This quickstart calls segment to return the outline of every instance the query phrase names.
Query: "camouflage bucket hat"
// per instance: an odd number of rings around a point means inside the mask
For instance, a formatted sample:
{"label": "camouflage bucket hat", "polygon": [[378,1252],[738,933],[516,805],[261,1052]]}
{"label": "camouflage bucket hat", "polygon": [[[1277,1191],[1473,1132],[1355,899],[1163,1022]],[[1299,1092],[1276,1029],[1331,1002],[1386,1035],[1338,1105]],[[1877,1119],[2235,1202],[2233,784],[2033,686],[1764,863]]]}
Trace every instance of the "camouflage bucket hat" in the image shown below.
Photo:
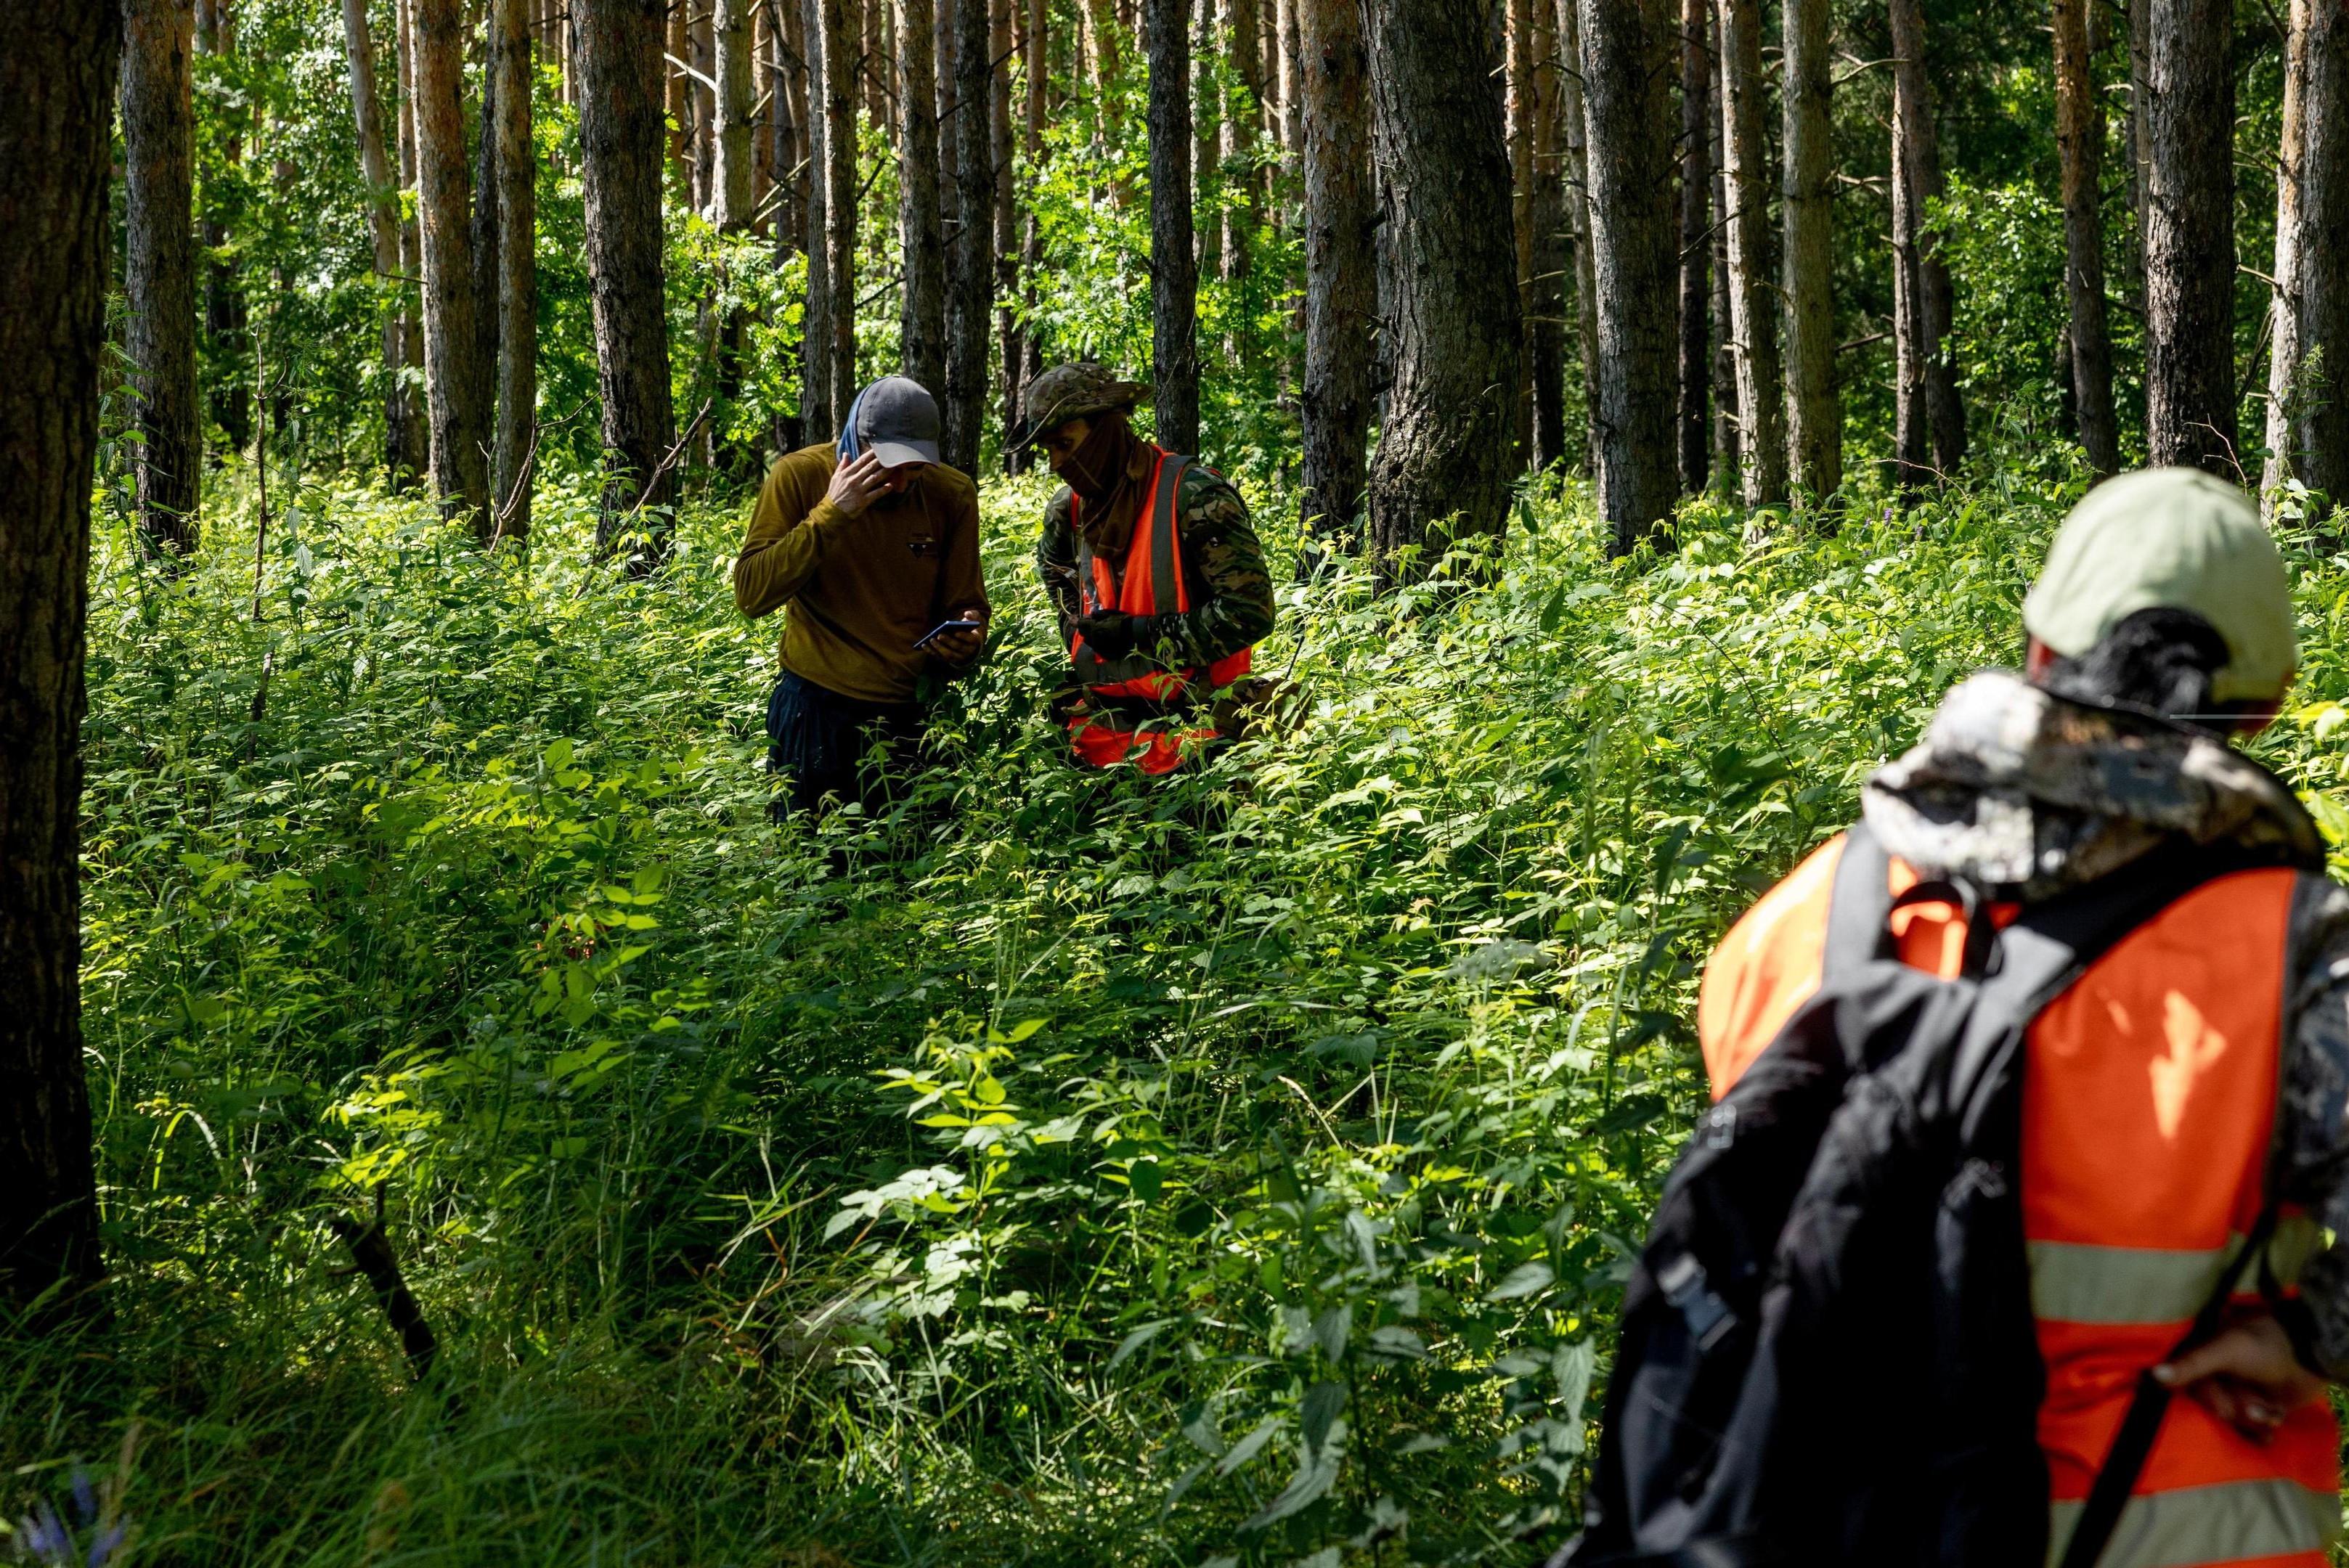
{"label": "camouflage bucket hat", "polygon": [[1153,390],[1147,384],[1122,379],[1105,366],[1094,361],[1059,365],[1040,374],[1028,387],[1023,401],[1024,426],[1017,445],[1027,446],[1048,431],[1072,419],[1090,417],[1114,409],[1127,409],[1150,399]]}

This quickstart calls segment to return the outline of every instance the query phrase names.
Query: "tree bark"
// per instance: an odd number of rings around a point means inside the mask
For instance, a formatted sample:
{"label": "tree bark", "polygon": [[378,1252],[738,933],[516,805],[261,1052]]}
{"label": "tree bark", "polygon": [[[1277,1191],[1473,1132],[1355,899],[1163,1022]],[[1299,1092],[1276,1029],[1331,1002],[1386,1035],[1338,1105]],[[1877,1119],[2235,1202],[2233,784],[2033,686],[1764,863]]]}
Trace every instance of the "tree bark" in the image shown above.
{"label": "tree bark", "polygon": [[663,31],[661,0],[572,0],[578,36],[579,115],[585,191],[585,223],[602,412],[601,434],[608,465],[596,531],[599,551],[609,554],[634,534],[649,542],[630,552],[631,571],[647,572],[666,552],[675,478],[670,456],[676,438],[663,289],[661,89]]}
{"label": "tree bark", "polygon": [[434,489],[444,511],[486,534],[489,426],[481,397],[486,380],[479,357],[465,139],[460,98],[462,67],[460,0],[415,0],[415,74],[428,407],[432,433],[431,466]]}
{"label": "tree bark", "polygon": [[[1712,253],[1713,428],[1713,481],[1725,491],[1736,486],[1741,465],[1733,330],[1728,285],[1727,233],[1730,208],[1723,168],[1720,114],[1715,114],[1712,127],[1712,201],[1715,222],[1708,242]],[[1717,103],[1722,93],[1721,57],[1716,49],[1713,95]]]}
{"label": "tree bark", "polygon": [[[1300,84],[1303,120],[1305,294],[1305,368],[1301,397],[1302,451],[1301,523],[1307,540],[1350,550],[1359,547],[1371,397],[1372,343],[1378,329],[1375,261],[1376,209],[1371,183],[1371,144],[1367,55],[1358,0],[1299,0]],[[1310,550],[1299,561],[1300,572],[1309,567]]]}
{"label": "tree bark", "polygon": [[1774,507],[1785,499],[1785,397],[1778,372],[1778,294],[1771,284],[1769,211],[1769,148],[1762,138],[1762,110],[1767,90],[1762,74],[1762,0],[1717,0],[1722,24],[1722,194],[1729,198],[1725,245],[1729,255],[1729,326],[1738,377],[1738,493],[1748,507]]}
{"label": "tree bark", "polygon": [[81,948],[78,839],[89,513],[98,433],[98,377],[106,333],[109,146],[123,21],[119,0],[55,0],[0,8],[0,1297],[26,1306],[54,1285],[92,1283],[102,1274],[78,993]]}
{"label": "tree bark", "polygon": [[856,286],[855,258],[859,204],[856,114],[858,0],[820,0],[823,18],[825,102],[824,164],[824,241],[829,308],[825,315],[830,333],[830,363],[826,378],[831,398],[828,426],[834,434],[844,426],[847,412],[858,388],[855,347]]}
{"label": "tree bark", "polygon": [[1925,210],[1943,191],[1920,0],[1890,0],[1889,10],[1894,60],[1894,109],[1892,148],[1892,249],[1894,253],[1896,380],[1896,480],[1903,496],[1911,496],[1930,483],[1954,479],[1964,452],[1963,421],[1948,342],[1952,307],[1951,282]]}
{"label": "tree bark", "polygon": [[1827,0],[1784,0],[1785,142],[1784,269],[1786,323],[1785,359],[1788,460],[1793,480],[1811,504],[1829,506],[1843,484],[1841,413],[1835,370],[1836,335],[1832,278],[1833,212],[1830,16]]}
{"label": "tree bark", "polygon": [[692,52],[689,0],[672,0],[666,12],[663,67],[665,118],[668,156],[676,183],[677,199],[681,205],[692,206],[694,197],[693,153],[695,143],[695,99],[689,77],[678,62],[688,59]]}
{"label": "tree bark", "polygon": [[899,0],[898,38],[901,139],[900,221],[904,275],[901,330],[905,374],[936,395],[945,389],[945,256],[939,192],[939,126],[937,119],[933,0]]}
{"label": "tree bark", "polygon": [[1691,494],[1702,491],[1708,483],[1712,438],[1710,396],[1713,369],[1709,331],[1712,302],[1710,224],[1713,64],[1708,12],[1710,0],[1682,0],[1678,44],[1682,90],[1682,157],[1679,247],[1679,472],[1681,490]]}
{"label": "tree bark", "polygon": [[2288,40],[2283,131],[2279,169],[2275,309],[2267,434],[2271,452],[2263,489],[2271,492],[2292,477],[2338,507],[2349,495],[2349,382],[2343,356],[2349,354],[2349,20],[2332,0],[2292,0]]}
{"label": "tree bark", "polygon": [[1199,277],[1219,280],[1225,273],[1226,213],[1223,210],[1222,130],[1224,113],[1217,67],[1219,57],[1216,0],[1197,0],[1192,43],[1192,159],[1195,245]]}
{"label": "tree bark", "polygon": [[1534,50],[1532,19],[1537,0],[1506,0],[1504,7],[1506,77],[1505,119],[1510,160],[1512,231],[1516,279],[1526,340],[1522,346],[1516,426],[1521,446],[1520,463],[1530,458],[1530,442],[1534,428],[1533,344],[1538,313],[1534,297],[1537,273],[1535,194],[1538,180],[1535,129],[1545,115],[1539,79],[1540,56]]}
{"label": "tree bark", "polygon": [[2154,464],[2198,466],[2240,480],[2231,327],[2234,90],[2230,57],[2231,5],[2226,0],[2152,0],[2149,89],[2146,108],[2152,148],[2147,225],[2147,441]]}
{"label": "tree bark", "polygon": [[[809,215],[812,185],[803,0],[766,0],[774,8],[771,29],[777,42],[777,54],[770,67],[770,87],[775,116],[774,179],[782,191],[775,227],[777,268],[783,271],[794,254],[805,257],[808,309],[812,310],[813,258],[808,254]],[[779,452],[795,451],[803,443],[806,361],[803,335],[802,344],[784,347],[784,375],[802,387],[797,411],[775,413],[771,438]]]}
{"label": "tree bark", "polygon": [[[1023,145],[1030,170],[1041,170],[1045,154],[1043,133],[1048,113],[1047,95],[1050,57],[1050,9],[1048,0],[1024,0],[1028,18],[1022,43],[1025,79]],[[1032,207],[1025,217],[1021,242],[1020,264],[1024,281],[1024,300],[1031,324],[1023,330],[1019,395],[1024,403],[1024,389],[1043,369],[1043,346],[1040,331],[1032,325],[1039,298],[1041,268],[1040,227]],[[1036,461],[1032,448],[1013,455],[1014,471],[1026,471]]]}
{"label": "tree bark", "polygon": [[532,114],[533,46],[527,0],[494,0],[495,124],[483,133],[495,138],[499,224],[497,312],[499,317],[495,437],[492,467],[493,521],[492,542],[527,540],[531,522],[530,479],[535,447],[536,369],[535,164]]}
{"label": "tree bark", "polygon": [[1576,289],[1576,335],[1585,407],[1585,462],[1593,472],[1598,467],[1599,425],[1593,410],[1599,375],[1596,284],[1591,244],[1590,195],[1586,103],[1583,88],[1579,0],[1557,0],[1561,59],[1567,63],[1561,73],[1561,121],[1564,130],[1568,187],[1565,192]]}
{"label": "tree bark", "polygon": [[136,475],[139,528],[149,546],[183,555],[197,545],[201,450],[196,384],[191,93],[192,11],[190,0],[123,0],[124,28],[120,86],[126,179],[125,234],[126,341],[139,438]]}
{"label": "tree bark", "polygon": [[496,127],[499,119],[493,20],[483,65],[469,242],[475,325],[473,366],[479,380],[474,396],[481,417],[486,504],[476,516],[478,538],[486,546],[495,536],[494,450],[500,327],[501,256],[499,188]]}
{"label": "tree bark", "polygon": [[[1000,428],[1008,434],[1018,427],[1022,352],[1020,329],[1016,310],[1020,250],[1015,202],[1011,62],[1017,56],[1012,18],[1021,0],[990,0],[991,76],[989,129],[991,154],[993,234],[990,251],[994,272],[992,290],[1001,369]],[[1014,471],[1007,460],[1006,472]]]}
{"label": "tree bark", "polygon": [[957,144],[959,223],[948,246],[947,353],[941,449],[945,461],[977,479],[984,424],[993,285],[994,183],[990,116],[990,22],[988,0],[943,0],[954,7],[956,34],[956,109],[952,124]]}
{"label": "tree bark", "polygon": [[1148,62],[1148,164],[1151,195],[1155,428],[1158,444],[1178,453],[1195,454],[1198,449],[1198,356],[1196,337],[1197,273],[1192,216],[1190,0],[1144,0],[1145,47]]}
{"label": "tree bark", "polygon": [[1532,238],[1530,288],[1526,296],[1528,379],[1531,385],[1530,442],[1534,466],[1546,470],[1567,457],[1563,376],[1564,276],[1568,266],[1563,240],[1562,160],[1558,143],[1560,67],[1555,9],[1551,0],[1534,0],[1530,15],[1531,84],[1538,100],[1533,107],[1530,221]]}
{"label": "tree bark", "polygon": [[1366,13],[1377,162],[1386,178],[1385,240],[1392,272],[1393,376],[1368,490],[1371,545],[1390,577],[1406,569],[1398,554],[1413,546],[1427,546],[1411,570],[1426,573],[1453,541],[1503,532],[1510,498],[1522,325],[1511,251],[1507,155],[1500,106],[1488,83],[1492,41],[1476,6],[1429,6],[1417,0],[1370,0]]}
{"label": "tree bark", "polygon": [[411,468],[395,476],[395,494],[413,488],[409,474],[419,482],[430,475],[431,425],[423,396],[424,370],[421,313],[421,239],[414,204],[418,192],[418,165],[414,116],[414,0],[395,0],[395,49],[398,102],[395,122],[399,187],[409,199],[400,225],[401,335],[404,361],[403,386],[409,406]]}
{"label": "tree bark", "polygon": [[694,67],[682,87],[692,103],[692,184],[689,202],[693,210],[709,221],[714,221],[716,154],[715,150],[716,94],[708,84],[716,77],[716,54],[712,28],[711,0],[683,0],[689,47],[679,56]]}
{"label": "tree bark", "polygon": [[1588,119],[1599,356],[1591,417],[1599,430],[1598,490],[1600,512],[1612,530],[1611,549],[1619,555],[1661,529],[1670,516],[1676,488],[1673,433],[1676,379],[1673,340],[1675,266],[1671,129],[1667,92],[1679,7],[1670,0],[1581,0],[1582,60]]}
{"label": "tree bark", "polygon": [[834,359],[827,214],[829,200],[829,125],[824,0],[781,0],[785,5],[801,5],[807,84],[806,127],[805,274],[799,439],[807,444],[829,443],[837,437],[833,417],[832,372]]}
{"label": "tree bark", "polygon": [[1237,181],[1245,193],[1244,214],[1229,214],[1223,225],[1222,263],[1224,276],[1233,278],[1247,276],[1252,264],[1252,251],[1261,218],[1260,182],[1246,166],[1253,154],[1264,85],[1259,49],[1260,19],[1257,0],[1226,0],[1229,26],[1228,52],[1246,100],[1226,103],[1221,120],[1222,160],[1226,181]]}
{"label": "tree bark", "polygon": [[2056,126],[2066,243],[2066,281],[2073,401],[2079,437],[2094,474],[2102,479],[2118,469],[2117,435],[2112,387],[2111,346],[2106,298],[2099,180],[2106,119],[2094,79],[2088,13],[2095,0],[2053,0],[2053,26],[2056,98]]}
{"label": "tree bark", "polygon": [[1079,0],[1088,26],[1088,39],[1095,99],[1104,131],[1113,130],[1119,119],[1115,84],[1122,69],[1121,29],[1111,0]]}
{"label": "tree bark", "polygon": [[749,229],[755,211],[755,163],[752,131],[751,21],[752,0],[714,0],[713,34],[716,72],[712,223],[723,232],[739,233]]}
{"label": "tree bark", "polygon": [[373,40],[367,0],[342,0],[346,50],[362,177],[368,191],[367,212],[374,268],[379,287],[391,292],[385,300],[380,334],[386,434],[384,460],[391,490],[398,492],[402,471],[420,471],[423,466],[413,429],[413,402],[401,374],[406,361],[400,229],[398,187],[388,159],[378,92]]}

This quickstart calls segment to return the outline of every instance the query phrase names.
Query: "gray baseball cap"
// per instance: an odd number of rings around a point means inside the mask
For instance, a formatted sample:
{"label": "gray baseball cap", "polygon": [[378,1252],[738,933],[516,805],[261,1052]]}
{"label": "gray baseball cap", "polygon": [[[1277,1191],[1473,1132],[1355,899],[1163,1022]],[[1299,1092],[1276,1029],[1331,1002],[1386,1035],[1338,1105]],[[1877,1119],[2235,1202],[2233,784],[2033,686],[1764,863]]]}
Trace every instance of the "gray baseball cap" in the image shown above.
{"label": "gray baseball cap", "polygon": [[941,461],[938,445],[942,419],[933,395],[909,377],[895,376],[882,378],[867,387],[857,401],[854,435],[861,449],[874,453],[886,469],[917,462],[934,464]]}

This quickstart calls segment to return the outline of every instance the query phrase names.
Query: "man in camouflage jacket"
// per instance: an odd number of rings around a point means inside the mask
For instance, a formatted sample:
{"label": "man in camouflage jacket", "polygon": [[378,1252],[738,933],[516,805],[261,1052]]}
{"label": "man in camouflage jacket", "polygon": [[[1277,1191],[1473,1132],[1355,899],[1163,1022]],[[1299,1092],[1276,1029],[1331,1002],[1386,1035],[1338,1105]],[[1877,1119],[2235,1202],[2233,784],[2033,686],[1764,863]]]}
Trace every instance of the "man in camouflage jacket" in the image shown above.
{"label": "man in camouflage jacket", "polygon": [[1063,645],[1078,634],[1104,658],[1118,659],[1139,654],[1166,670],[1202,670],[1257,643],[1275,624],[1272,583],[1247,508],[1237,490],[1220,475],[1195,460],[1184,469],[1176,495],[1176,514],[1187,609],[1174,614],[1129,615],[1110,607],[1087,614],[1080,581],[1079,516],[1085,547],[1114,569],[1123,562],[1143,508],[1160,449],[1133,432],[1127,416],[1150,392],[1145,386],[1118,378],[1100,364],[1081,363],[1055,366],[1032,382],[1025,398],[1025,441],[1040,447],[1064,484],[1049,503],[1036,552],[1039,573],[1058,614]]}

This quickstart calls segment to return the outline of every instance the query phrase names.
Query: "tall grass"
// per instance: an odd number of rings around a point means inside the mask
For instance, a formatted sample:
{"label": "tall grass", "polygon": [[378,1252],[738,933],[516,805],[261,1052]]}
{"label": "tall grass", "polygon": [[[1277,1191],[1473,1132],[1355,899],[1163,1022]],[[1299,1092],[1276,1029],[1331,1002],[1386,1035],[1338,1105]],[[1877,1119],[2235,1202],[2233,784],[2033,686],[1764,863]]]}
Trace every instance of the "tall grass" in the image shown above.
{"label": "tall grass", "polygon": [[[95,571],[88,742],[87,1017],[112,1280],[110,1319],[68,1336],[0,1338],[0,1510],[61,1502],[79,1465],[133,1526],[119,1562],[322,1564],[1530,1562],[1569,1525],[1609,1308],[1655,1185],[1701,1093],[1688,1021],[1697,965],[1743,903],[1850,812],[1855,789],[1964,670],[2016,655],[2015,606],[2064,492],[1975,493],[1821,538],[1696,507],[1675,555],[1610,564],[1582,493],[1532,493],[1503,552],[1389,597],[1341,565],[1291,589],[1258,666],[1289,682],[1281,719],[1199,772],[1154,786],[1071,770],[1043,705],[1062,660],[1025,562],[1041,491],[1014,483],[987,493],[998,648],[937,709],[931,771],[886,818],[771,825],[759,731],[773,631],[736,618],[725,576],[740,521],[726,506],[688,506],[674,564],[641,581],[587,563],[587,490],[550,489],[533,559],[484,561],[415,504],[326,480],[305,485],[263,546],[264,619],[253,623],[251,510],[222,508],[194,565],[165,577],[110,540]],[[2344,576],[2302,548],[2309,703],[2264,746],[2336,824]],[[420,1386],[326,1220],[365,1214],[381,1191],[395,1249],[443,1348]]]}

